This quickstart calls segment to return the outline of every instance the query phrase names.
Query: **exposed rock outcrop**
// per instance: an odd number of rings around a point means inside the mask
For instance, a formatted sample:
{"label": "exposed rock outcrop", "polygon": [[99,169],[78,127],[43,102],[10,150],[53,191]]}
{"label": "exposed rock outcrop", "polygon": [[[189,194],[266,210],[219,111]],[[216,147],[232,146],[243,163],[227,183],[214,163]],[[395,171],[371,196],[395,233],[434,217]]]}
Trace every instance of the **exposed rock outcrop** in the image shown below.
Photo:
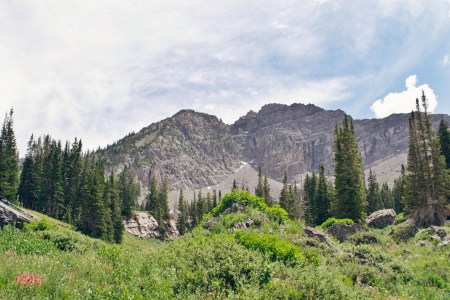
{"label": "exposed rock outcrop", "polygon": [[177,230],[175,221],[171,219],[171,220],[164,222],[165,228],[165,232],[163,233],[158,229],[159,225],[156,219],[147,212],[135,211],[131,218],[124,217],[123,222],[125,230],[130,234],[144,238],[154,238],[164,240],[170,237],[175,237],[180,235]]}
{"label": "exposed rock outcrop", "polygon": [[320,242],[328,244],[332,249],[334,253],[335,252],[341,254],[343,253],[336,247],[336,246],[328,237],[325,233],[320,232],[311,227],[304,227],[303,230],[308,236],[313,238],[317,238]]}
{"label": "exposed rock outcrop", "polygon": [[435,234],[441,238],[442,240],[447,234],[446,229],[435,226],[431,226],[428,232],[428,234]]}
{"label": "exposed rock outcrop", "polygon": [[222,215],[227,215],[231,213],[236,213],[240,211],[245,211],[246,207],[245,205],[237,204],[238,203],[233,203],[231,207],[228,208],[222,212]]}
{"label": "exposed rock outcrop", "polygon": [[383,209],[385,210],[380,210],[372,213],[366,220],[367,223],[369,227],[383,228],[387,226],[395,224],[396,218],[396,214],[394,210],[392,209]]}
{"label": "exposed rock outcrop", "polygon": [[337,223],[330,227],[325,230],[325,233],[330,234],[340,241],[341,242],[345,241],[346,240],[351,236],[356,233],[362,231],[366,231],[368,230],[364,227],[358,224],[348,225],[344,225]]}
{"label": "exposed rock outcrop", "polygon": [[15,209],[11,206],[6,203],[9,203],[5,200],[1,200],[3,201],[0,201],[0,227],[2,227],[9,224],[14,224],[19,228],[23,228],[23,224],[26,222],[27,223],[31,222],[31,218],[26,216],[25,215],[25,214]]}

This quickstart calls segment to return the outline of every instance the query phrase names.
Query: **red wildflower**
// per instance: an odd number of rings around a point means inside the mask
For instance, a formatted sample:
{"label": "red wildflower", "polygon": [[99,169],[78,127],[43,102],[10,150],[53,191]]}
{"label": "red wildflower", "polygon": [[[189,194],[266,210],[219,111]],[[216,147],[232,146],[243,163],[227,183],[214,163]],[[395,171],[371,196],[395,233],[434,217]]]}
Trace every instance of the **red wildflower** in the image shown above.
{"label": "red wildflower", "polygon": [[22,275],[21,275],[19,271],[18,274],[15,279],[19,286],[40,286],[41,284],[41,276],[36,276],[32,273],[30,273],[28,272]]}

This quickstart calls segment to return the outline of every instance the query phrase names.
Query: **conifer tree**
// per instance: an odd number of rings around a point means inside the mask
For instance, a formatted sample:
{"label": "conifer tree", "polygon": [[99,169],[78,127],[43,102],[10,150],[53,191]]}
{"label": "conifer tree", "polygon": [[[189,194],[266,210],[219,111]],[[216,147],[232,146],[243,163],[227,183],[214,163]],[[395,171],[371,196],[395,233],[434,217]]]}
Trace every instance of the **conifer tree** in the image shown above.
{"label": "conifer tree", "polygon": [[369,215],[374,212],[383,208],[382,202],[380,197],[380,193],[379,186],[376,175],[377,174],[370,169],[369,174],[368,181],[368,185],[366,199],[367,205],[366,210],[368,215]]}
{"label": "conifer tree", "polygon": [[23,202],[24,206],[30,208],[32,203],[34,202],[33,195],[35,188],[33,180],[33,169],[34,165],[33,152],[33,148],[34,138],[32,134],[27,146],[27,152],[23,163],[19,186],[18,193],[20,197],[20,201]]}
{"label": "conifer tree", "polygon": [[265,198],[264,191],[264,184],[263,180],[261,167],[259,167],[258,176],[258,183],[256,188],[255,189],[255,195],[262,198]]}
{"label": "conifer tree", "polygon": [[216,207],[218,203],[217,198],[217,194],[215,189],[213,189],[212,204],[212,208],[215,208]]}
{"label": "conifer tree", "polygon": [[113,235],[113,239],[115,243],[119,244],[122,242],[124,233],[124,228],[122,220],[119,193],[117,187],[116,181],[115,170],[113,169],[110,176],[109,181],[108,190],[110,202],[111,217],[112,219],[114,233]]}
{"label": "conifer tree", "polygon": [[121,200],[122,214],[124,216],[130,217],[132,214],[132,210],[134,209],[137,198],[137,193],[138,189],[135,183],[134,184],[134,179],[130,172],[129,166],[125,166],[123,171],[120,173],[119,178],[118,186],[119,192],[119,196]]}
{"label": "conifer tree", "polygon": [[442,118],[439,124],[438,133],[439,140],[440,144],[441,154],[442,155],[444,156],[446,165],[446,169],[450,169],[450,133],[448,125],[448,123]]}
{"label": "conifer tree", "polygon": [[401,212],[403,212],[404,205],[403,204],[404,191],[405,181],[405,175],[406,169],[405,171],[405,167],[402,163],[401,169],[401,173],[400,177],[394,179],[394,183],[392,191],[393,198],[394,208],[397,214]]}
{"label": "conifer tree", "polygon": [[161,212],[161,217],[165,220],[170,218],[169,214],[168,201],[169,192],[168,187],[168,179],[166,178],[164,178],[161,185],[161,189],[159,193],[159,205]]}
{"label": "conifer tree", "polygon": [[319,174],[317,186],[317,190],[315,191],[313,204],[314,204],[313,208],[314,224],[319,225],[326,221],[330,217],[329,212],[330,207],[331,203],[331,196],[328,190],[328,183],[326,178],[324,174],[324,166],[321,164],[319,167]]}
{"label": "conifer tree", "polygon": [[158,193],[157,184],[156,178],[154,176],[150,178],[149,185],[149,193],[147,197],[146,210],[150,212],[154,217],[157,212],[159,195]]}
{"label": "conifer tree", "polygon": [[290,208],[289,205],[289,191],[287,174],[285,171],[283,181],[283,185],[282,189],[280,193],[279,202],[280,207],[284,209],[289,213]]}
{"label": "conifer tree", "polygon": [[269,207],[273,206],[273,203],[274,201],[270,193],[270,185],[266,176],[264,176],[264,184],[263,188],[264,192],[263,191],[264,197],[264,198],[266,205],[271,206]]}
{"label": "conifer tree", "polygon": [[234,178],[233,182],[232,191],[237,190],[238,190],[238,186],[236,181]]}
{"label": "conifer tree", "polygon": [[314,225],[315,224],[316,214],[315,216],[316,210],[315,197],[317,189],[317,180],[318,182],[317,176],[313,170],[313,172],[311,176],[307,174],[305,178],[303,191],[304,189],[304,201],[306,206],[305,219],[306,223]]}
{"label": "conifer tree", "polygon": [[341,218],[349,218],[356,222],[360,221],[363,218],[365,193],[362,172],[363,168],[362,163],[362,159],[359,153],[353,126],[352,122],[349,122],[347,115],[345,113],[342,128],[340,128],[336,122],[335,131],[334,152],[335,170],[334,168],[335,182],[335,198],[331,206],[332,217]]}
{"label": "conifer tree", "polygon": [[5,118],[0,135],[0,198],[3,197],[10,201],[16,202],[16,195],[19,182],[19,158],[13,126],[13,111],[12,107],[8,115],[6,115]]}
{"label": "conifer tree", "polygon": [[410,136],[404,200],[405,208],[410,212],[418,227],[424,227],[432,225],[442,225],[446,218],[448,211],[444,205],[448,194],[448,178],[444,171],[445,165],[445,159],[441,154],[439,141],[431,127],[431,118],[427,110],[428,104],[424,93],[422,93],[421,106],[416,98],[416,111],[412,113],[409,121],[410,127]]}
{"label": "conifer tree", "polygon": [[385,182],[384,181],[380,190],[380,197],[382,205],[382,208],[389,209],[390,209],[394,208],[393,197],[392,192],[387,183]]}
{"label": "conifer tree", "polygon": [[186,205],[183,193],[183,189],[180,189],[180,193],[178,201],[178,208],[179,212],[177,216],[177,229],[180,235],[184,235],[185,234],[187,230],[186,217],[187,212],[186,209]]}

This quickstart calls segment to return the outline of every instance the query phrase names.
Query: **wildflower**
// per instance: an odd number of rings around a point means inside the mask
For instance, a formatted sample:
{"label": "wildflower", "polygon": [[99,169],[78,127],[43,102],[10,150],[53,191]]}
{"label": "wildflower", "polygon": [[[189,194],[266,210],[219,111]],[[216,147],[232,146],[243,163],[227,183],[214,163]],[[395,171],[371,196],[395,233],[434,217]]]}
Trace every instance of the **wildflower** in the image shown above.
{"label": "wildflower", "polygon": [[21,275],[19,271],[18,274],[15,279],[19,286],[40,286],[41,284],[41,276],[36,276],[32,273],[27,272],[27,273]]}
{"label": "wildflower", "polygon": [[103,287],[107,287],[107,283],[105,282],[102,283]]}
{"label": "wildflower", "polygon": [[15,254],[13,251],[9,250],[5,253],[5,254],[9,256],[9,257],[13,257]]}

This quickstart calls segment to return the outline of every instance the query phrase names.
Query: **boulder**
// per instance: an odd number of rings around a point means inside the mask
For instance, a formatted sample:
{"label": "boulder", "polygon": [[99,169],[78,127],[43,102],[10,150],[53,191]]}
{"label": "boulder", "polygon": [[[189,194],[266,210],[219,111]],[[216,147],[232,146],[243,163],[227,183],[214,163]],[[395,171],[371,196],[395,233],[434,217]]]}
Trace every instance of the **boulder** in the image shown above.
{"label": "boulder", "polygon": [[327,235],[323,233],[318,231],[311,227],[304,227],[303,230],[309,237],[316,238],[321,242],[328,244],[334,250],[332,251],[340,254],[342,254],[342,253],[336,246],[328,237]]}
{"label": "boulder", "polygon": [[175,220],[164,221],[165,232],[163,235],[159,229],[159,225],[156,219],[148,213],[139,211],[134,211],[133,216],[129,218],[125,217],[123,218],[123,222],[125,231],[133,235],[138,236],[144,238],[155,238],[159,239],[164,240],[171,237],[179,236],[176,226]]}
{"label": "boulder", "polygon": [[347,239],[352,235],[358,232],[363,231],[367,231],[367,229],[362,226],[358,224],[348,225],[344,225],[337,223],[330,227],[325,230],[325,234],[330,234],[340,241],[341,242],[345,241]]}
{"label": "boulder", "polygon": [[392,209],[383,209],[385,210],[380,210],[372,213],[366,220],[367,223],[369,227],[383,228],[387,226],[395,224],[396,218],[396,214],[394,210]]}
{"label": "boulder", "polygon": [[203,224],[203,228],[209,230],[211,230],[214,223],[216,223],[220,221],[220,217],[214,217],[214,218],[206,220]]}
{"label": "boulder", "polygon": [[177,229],[175,220],[171,219],[167,221],[164,221],[165,228],[164,239],[172,238],[180,236],[179,235],[179,233]]}
{"label": "boulder", "polygon": [[229,208],[228,208],[222,212],[222,215],[226,215],[232,213],[236,213],[240,211],[244,211],[246,208],[246,206],[241,204],[233,203],[231,207]]}
{"label": "boulder", "polygon": [[415,236],[419,229],[418,228],[414,223],[412,220],[409,220],[403,223],[398,226],[400,230],[402,230],[400,235],[398,239],[405,240]]}
{"label": "boulder", "polygon": [[9,224],[14,224],[19,228],[23,228],[23,225],[26,221],[27,223],[31,222],[31,217],[26,216],[25,213],[22,212],[17,209],[13,208],[12,204],[5,200],[1,200],[3,201],[0,201],[0,227],[2,227]]}
{"label": "boulder", "polygon": [[244,222],[238,222],[234,227],[235,230],[242,229],[246,229],[252,226],[254,222],[253,221],[253,220],[249,218],[250,219],[248,219]]}
{"label": "boulder", "polygon": [[441,239],[443,239],[447,234],[446,230],[442,228],[435,226],[431,226],[428,232],[428,234],[435,234]]}

